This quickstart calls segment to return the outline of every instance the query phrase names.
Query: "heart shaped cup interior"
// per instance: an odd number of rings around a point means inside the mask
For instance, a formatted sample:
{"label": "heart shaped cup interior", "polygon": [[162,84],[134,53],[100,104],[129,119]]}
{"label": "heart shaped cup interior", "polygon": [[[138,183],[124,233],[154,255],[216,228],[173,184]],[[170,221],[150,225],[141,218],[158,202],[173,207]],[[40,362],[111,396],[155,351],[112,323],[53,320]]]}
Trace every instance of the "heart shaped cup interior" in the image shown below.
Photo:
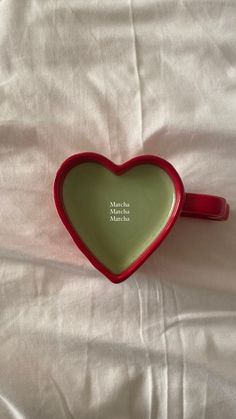
{"label": "heart shaped cup interior", "polygon": [[[154,249],[162,239],[163,232],[167,233],[174,222],[180,207],[181,193],[176,193],[176,180],[162,167],[156,163],[144,161],[129,166],[115,173],[99,161],[86,159],[76,163],[76,158],[74,162],[64,173],[59,186],[60,204],[66,219],[66,225],[77,244],[82,250],[98,268],[102,268],[103,273],[115,282],[119,282],[131,274]],[[108,161],[114,165],[113,170],[119,167]]]}

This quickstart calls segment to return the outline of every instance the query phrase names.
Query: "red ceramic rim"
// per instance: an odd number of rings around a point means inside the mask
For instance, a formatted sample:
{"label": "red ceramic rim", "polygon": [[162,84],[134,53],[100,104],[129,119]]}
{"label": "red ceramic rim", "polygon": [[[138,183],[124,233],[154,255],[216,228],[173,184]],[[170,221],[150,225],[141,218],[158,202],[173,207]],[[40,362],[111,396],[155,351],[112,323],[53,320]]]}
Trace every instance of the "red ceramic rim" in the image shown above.
{"label": "red ceramic rim", "polygon": [[[91,152],[85,152],[77,154],[71,156],[64,161],[57,172],[54,183],[54,199],[57,211],[62,221],[75,243],[94,266],[97,269],[114,283],[119,283],[123,281],[136,271],[157,248],[161,244],[172,228],[181,212],[185,197],[184,187],[181,178],[173,166],[167,161],[157,156],[149,155],[143,155],[135,157],[122,164],[118,165],[114,163],[103,155]],[[63,203],[62,192],[63,182],[68,172],[74,167],[85,162],[95,162],[100,164],[118,176],[135,166],[142,164],[152,164],[157,166],[165,171],[169,175],[173,182],[175,190],[175,202],[172,211],[166,224],[162,230],[154,240],[138,258],[127,268],[119,274],[115,274],[108,269],[95,257],[76,232],[68,217]]]}

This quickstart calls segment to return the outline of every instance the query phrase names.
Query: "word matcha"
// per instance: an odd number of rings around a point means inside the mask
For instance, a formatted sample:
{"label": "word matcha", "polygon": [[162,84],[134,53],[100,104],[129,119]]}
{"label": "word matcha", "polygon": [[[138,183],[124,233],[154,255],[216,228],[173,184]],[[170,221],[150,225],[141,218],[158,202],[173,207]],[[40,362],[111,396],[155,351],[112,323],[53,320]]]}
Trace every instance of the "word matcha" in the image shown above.
{"label": "word matcha", "polygon": [[110,201],[110,213],[109,211],[110,219],[109,217],[110,222],[126,222],[130,221],[130,216],[129,218],[130,212],[130,204],[124,201],[125,202],[120,202]]}

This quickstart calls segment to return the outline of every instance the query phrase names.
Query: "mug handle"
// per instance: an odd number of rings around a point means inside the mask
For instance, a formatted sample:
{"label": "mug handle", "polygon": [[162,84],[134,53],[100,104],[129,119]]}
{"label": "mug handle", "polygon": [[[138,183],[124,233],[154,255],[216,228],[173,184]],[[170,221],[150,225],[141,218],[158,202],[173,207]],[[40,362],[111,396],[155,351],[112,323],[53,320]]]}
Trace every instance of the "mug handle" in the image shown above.
{"label": "mug handle", "polygon": [[180,215],[186,217],[190,217],[207,219],[219,221],[227,220],[229,216],[229,212],[230,208],[229,205],[225,199],[221,197],[211,195],[192,193],[185,193],[185,200],[183,206],[182,211]]}

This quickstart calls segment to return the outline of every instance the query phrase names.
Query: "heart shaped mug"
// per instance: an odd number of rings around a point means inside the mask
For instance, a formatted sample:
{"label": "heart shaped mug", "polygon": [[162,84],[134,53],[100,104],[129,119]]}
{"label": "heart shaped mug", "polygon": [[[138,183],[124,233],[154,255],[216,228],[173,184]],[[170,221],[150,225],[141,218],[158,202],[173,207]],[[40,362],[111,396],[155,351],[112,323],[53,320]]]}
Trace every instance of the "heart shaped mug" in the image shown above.
{"label": "heart shaped mug", "polygon": [[173,227],[179,216],[193,217],[214,220],[227,220],[229,213],[229,206],[224,198],[203,194],[185,193],[181,178],[173,166],[167,161],[159,157],[151,155],[144,155],[138,156],[120,165],[114,163],[102,155],[90,152],[85,152],[71,156],[63,162],[57,172],[54,184],[54,199],[58,214],[77,246],[97,269],[114,283],[121,282],[130,276],[151,254],[161,243]]}

